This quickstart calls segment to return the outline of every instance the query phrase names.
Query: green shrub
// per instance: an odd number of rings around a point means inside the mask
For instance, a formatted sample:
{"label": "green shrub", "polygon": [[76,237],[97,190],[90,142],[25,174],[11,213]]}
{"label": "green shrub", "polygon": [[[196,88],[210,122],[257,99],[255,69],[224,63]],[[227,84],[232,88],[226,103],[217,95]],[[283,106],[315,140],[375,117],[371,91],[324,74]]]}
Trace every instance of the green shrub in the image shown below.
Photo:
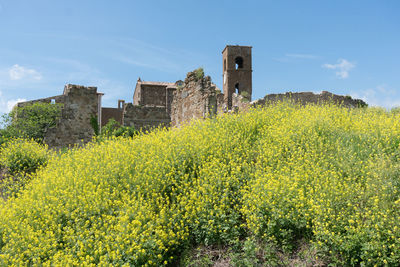
{"label": "green shrub", "polygon": [[46,145],[42,145],[32,140],[20,139],[14,139],[2,144],[0,148],[0,164],[3,169],[7,169],[10,174],[12,175],[24,173],[31,173],[35,171],[40,167],[46,164],[49,158],[49,152]]}
{"label": "green shrub", "polygon": [[101,135],[104,136],[112,136],[112,133],[121,126],[115,119],[111,118],[107,123],[107,124],[102,127],[101,130]]}
{"label": "green shrub", "polygon": [[348,109],[332,105],[322,106],[307,105],[303,107],[285,103],[279,103],[245,113],[227,114],[214,119],[192,122],[187,126],[170,130],[157,130],[137,138],[120,138],[90,144],[81,149],[75,149],[50,162],[29,185],[19,197],[8,201],[0,209],[0,265],[9,266],[43,265],[116,266],[174,266],[175,260],[188,244],[212,247],[242,245],[237,264],[250,265],[266,262],[271,265],[275,263],[262,255],[283,251],[290,254],[297,252],[302,244],[309,248],[302,251],[327,259],[318,266],[398,266],[400,255],[400,124],[397,117],[377,109]]}
{"label": "green shrub", "polygon": [[106,125],[102,127],[101,132],[101,138],[108,137],[118,137],[122,136],[127,137],[133,137],[133,136],[138,134],[139,132],[133,127],[135,126],[122,126],[113,118],[108,121]]}
{"label": "green shrub", "polygon": [[400,107],[395,107],[391,109],[390,112],[395,115],[396,115],[400,114]]}
{"label": "green shrub", "polygon": [[16,197],[19,192],[32,180],[33,176],[34,175],[28,174],[20,174],[12,176],[8,174],[2,174],[4,175],[0,181],[0,197],[6,200],[10,198],[11,197]]}
{"label": "green shrub", "polygon": [[241,96],[248,99],[250,98],[250,94],[246,91],[244,91],[240,93]]}
{"label": "green shrub", "polygon": [[2,122],[4,128],[2,132],[0,133],[3,138],[22,138],[33,139],[39,142],[43,142],[44,135],[47,129],[55,127],[58,119],[60,118],[62,105],[60,104],[38,103],[33,103],[35,104],[15,108],[8,114],[3,115]]}
{"label": "green shrub", "polygon": [[91,116],[90,121],[90,123],[94,132],[94,133],[96,136],[99,135],[100,131],[99,133],[99,126],[97,117]]}

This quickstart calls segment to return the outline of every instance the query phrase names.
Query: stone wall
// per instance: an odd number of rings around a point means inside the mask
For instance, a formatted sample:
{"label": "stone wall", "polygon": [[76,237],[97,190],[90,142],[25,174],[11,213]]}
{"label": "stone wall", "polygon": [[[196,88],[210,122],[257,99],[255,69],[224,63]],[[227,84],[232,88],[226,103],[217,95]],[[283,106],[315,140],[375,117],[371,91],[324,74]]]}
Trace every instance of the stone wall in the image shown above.
{"label": "stone wall", "polygon": [[176,88],[172,88],[168,87],[167,89],[166,96],[166,111],[170,117],[172,105],[174,94],[174,90],[175,92]]}
{"label": "stone wall", "polygon": [[166,107],[150,107],[134,105],[131,103],[127,103],[124,107],[124,115],[123,113],[124,121],[124,126],[133,126],[137,129],[149,129],[160,126],[164,126],[168,127],[171,121],[169,116],[166,111]]}
{"label": "stone wall", "polygon": [[22,107],[34,104],[35,103],[46,103],[50,104],[51,103],[64,104],[65,98],[65,96],[63,95],[60,95],[56,96],[45,98],[38,99],[24,102],[21,102],[17,103],[17,107]]}
{"label": "stone wall", "polygon": [[44,103],[57,103],[62,105],[61,115],[54,128],[47,129],[44,139],[45,143],[54,148],[59,148],[71,145],[87,143],[92,139],[93,131],[90,121],[91,117],[98,117],[99,106],[101,94],[97,93],[97,87],[89,87],[67,84],[64,89],[63,95],[56,96],[18,103],[17,107],[21,107],[39,102]]}
{"label": "stone wall", "polygon": [[166,106],[166,86],[148,85],[142,85],[141,92],[141,104],[151,106]]}
{"label": "stone wall", "polygon": [[236,112],[240,110],[241,111],[246,111],[251,107],[253,102],[251,102],[246,98],[241,95],[234,93],[232,96],[232,111],[234,111]]}
{"label": "stone wall", "polygon": [[110,108],[106,107],[108,108],[102,108],[101,117],[101,126],[105,126],[108,122],[110,119],[114,119],[121,125],[123,125],[123,109],[117,108]]}
{"label": "stone wall", "polygon": [[291,100],[295,102],[295,103],[299,103],[303,105],[313,103],[313,104],[332,103],[342,105],[346,107],[352,108],[368,106],[363,100],[359,99],[354,99],[349,96],[336,95],[326,91],[324,91],[320,94],[315,94],[311,92],[303,92],[295,93],[289,92],[282,94],[271,94],[267,95],[262,99],[257,100],[252,102],[253,106],[264,105],[269,103],[273,103],[277,101],[287,100]]}
{"label": "stone wall", "polygon": [[98,117],[99,107],[99,98],[102,95],[97,93],[97,87],[87,87],[76,85],[66,84],[64,91],[64,105],[62,110],[61,117],[55,128],[48,129],[44,141],[46,143],[51,147],[56,147],[58,148],[78,144],[83,144],[92,140],[93,133],[93,129],[90,123],[91,117]]}
{"label": "stone wall", "polygon": [[203,118],[211,116],[217,113],[218,105],[217,100],[222,97],[220,95],[218,99],[218,92],[215,85],[211,83],[211,78],[208,76],[199,79],[194,72],[189,72],[182,87],[178,89],[174,92],[171,108],[171,126],[179,126],[191,120]]}
{"label": "stone wall", "polygon": [[275,94],[270,94],[259,100],[249,102],[250,95],[245,97],[236,93],[232,94],[231,110],[229,110],[225,95],[212,83],[210,77],[197,77],[196,72],[189,72],[184,82],[180,81],[176,83],[146,82],[140,81],[140,86],[137,85],[135,93],[136,98],[142,98],[146,100],[140,105],[129,103],[125,104],[123,100],[118,100],[118,108],[101,108],[101,96],[96,87],[88,87],[66,84],[63,95],[56,96],[18,103],[19,107],[30,105],[37,102],[62,104],[61,117],[55,127],[47,130],[44,140],[50,147],[63,147],[76,144],[83,144],[89,142],[94,134],[90,121],[92,117],[97,117],[103,127],[111,117],[125,126],[133,126],[137,129],[147,130],[159,126],[180,126],[194,119],[201,119],[228,112],[244,111],[253,106],[261,106],[266,105],[287,99],[304,105],[310,103],[318,104],[329,102],[352,108],[367,105],[364,101],[346,96],[336,95],[325,91],[320,94],[315,94],[310,92]]}

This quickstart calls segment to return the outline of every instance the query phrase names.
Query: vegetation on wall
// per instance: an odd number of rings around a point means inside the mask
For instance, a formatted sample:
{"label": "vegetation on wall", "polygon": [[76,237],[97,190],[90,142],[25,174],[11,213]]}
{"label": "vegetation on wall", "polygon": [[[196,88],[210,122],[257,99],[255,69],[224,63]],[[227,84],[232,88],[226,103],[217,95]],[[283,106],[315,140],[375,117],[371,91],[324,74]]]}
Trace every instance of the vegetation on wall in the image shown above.
{"label": "vegetation on wall", "polygon": [[97,117],[93,116],[91,116],[90,120],[90,124],[93,130],[95,136],[99,135],[100,134],[99,125]]}
{"label": "vegetation on wall", "polygon": [[57,122],[61,115],[62,104],[58,104],[42,103],[38,102],[33,104],[22,107],[16,107],[9,113],[4,115],[2,119],[3,129],[0,130],[0,142],[3,143],[6,139],[14,137],[33,139],[42,143],[46,131],[50,128],[55,127]]}
{"label": "vegetation on wall", "polygon": [[199,80],[203,79],[205,74],[204,73],[204,69],[201,67],[200,67],[195,70],[194,71],[196,79]]}
{"label": "vegetation on wall", "polygon": [[90,144],[82,149],[76,149],[48,163],[17,198],[12,198],[0,206],[0,265],[92,265],[175,266],[184,251],[196,246],[219,246],[231,248],[238,255],[230,259],[236,266],[279,265],[274,256],[299,251],[303,245],[309,249],[307,255],[313,255],[312,263],[336,266],[397,265],[400,260],[400,172],[400,118],[398,114],[385,112],[378,109],[348,109],[331,105],[321,106],[309,105],[305,107],[282,103],[244,113],[225,115],[203,121],[197,121],[179,129],[161,130],[133,138],[116,138]]}

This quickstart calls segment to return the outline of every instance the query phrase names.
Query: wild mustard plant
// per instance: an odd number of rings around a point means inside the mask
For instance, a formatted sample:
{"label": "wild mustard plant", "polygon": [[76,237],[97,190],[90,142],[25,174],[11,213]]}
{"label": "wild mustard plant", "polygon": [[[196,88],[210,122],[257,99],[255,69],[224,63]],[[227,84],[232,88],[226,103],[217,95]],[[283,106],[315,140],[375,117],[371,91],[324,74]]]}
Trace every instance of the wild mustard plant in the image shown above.
{"label": "wild mustard plant", "polygon": [[133,138],[116,138],[89,145],[82,149],[76,149],[57,158],[52,158],[46,168],[41,170],[19,197],[0,204],[0,265],[117,265],[152,266],[173,265],[179,252],[190,242],[208,245],[223,244],[235,245],[249,238],[271,242],[285,250],[293,250],[297,240],[304,240],[313,244],[330,263],[340,265],[396,265],[400,260],[400,200],[399,196],[400,176],[400,116],[375,109],[348,109],[335,106],[298,106],[288,103],[282,103],[240,114],[230,114],[203,121],[197,121],[179,129],[160,130]]}

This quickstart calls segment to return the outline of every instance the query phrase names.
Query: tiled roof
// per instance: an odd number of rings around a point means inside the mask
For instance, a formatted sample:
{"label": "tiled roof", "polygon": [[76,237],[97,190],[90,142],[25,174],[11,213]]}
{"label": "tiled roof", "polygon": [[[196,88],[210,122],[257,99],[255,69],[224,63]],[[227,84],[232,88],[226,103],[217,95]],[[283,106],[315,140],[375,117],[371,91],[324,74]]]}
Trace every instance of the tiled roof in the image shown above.
{"label": "tiled roof", "polygon": [[147,85],[157,85],[161,86],[176,87],[175,83],[163,82],[146,81],[139,81],[138,84]]}

